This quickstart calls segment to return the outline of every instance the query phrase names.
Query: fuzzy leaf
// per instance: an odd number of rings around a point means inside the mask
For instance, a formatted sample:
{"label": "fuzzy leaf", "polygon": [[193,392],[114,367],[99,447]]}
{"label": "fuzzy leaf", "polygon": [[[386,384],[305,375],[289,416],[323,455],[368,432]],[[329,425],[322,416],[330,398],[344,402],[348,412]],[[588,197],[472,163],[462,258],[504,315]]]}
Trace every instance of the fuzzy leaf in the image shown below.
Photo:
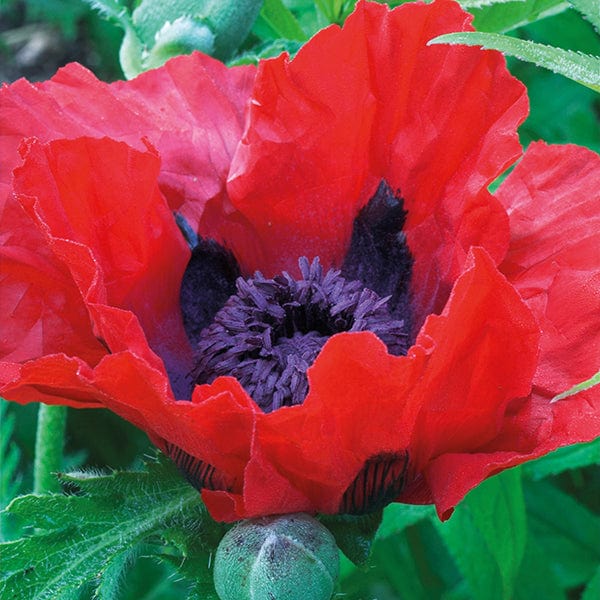
{"label": "fuzzy leaf", "polygon": [[83,0],[88,4],[95,9],[104,17],[117,23],[127,32],[132,27],[131,17],[126,6],[119,0]]}
{"label": "fuzzy leaf", "polygon": [[589,21],[598,32],[600,32],[600,3],[596,0],[568,0],[569,3]]}
{"label": "fuzzy leaf", "polygon": [[463,502],[457,506],[454,514],[445,524],[434,521],[451,554],[468,583],[473,597],[494,600],[507,600],[513,597],[513,589],[524,553],[526,540],[526,521],[520,470],[513,469],[489,479],[470,492]]}
{"label": "fuzzy leaf", "polygon": [[[120,571],[136,546],[149,539],[161,539],[163,529],[193,522],[197,528],[209,528],[211,522],[197,492],[184,481],[171,463],[162,458],[147,465],[147,470],[142,472],[117,472],[106,475],[78,473],[61,476],[61,480],[80,489],[81,495],[28,495],[16,499],[7,507],[7,512],[25,521],[35,529],[31,536],[0,545],[0,569],[5,575],[0,584],[0,597],[31,598],[38,600],[71,598],[84,585],[105,574],[111,577]],[[110,598],[111,586],[104,584],[103,596]]]}
{"label": "fuzzy leaf", "polygon": [[467,8],[474,16],[473,24],[477,31],[485,32],[504,33],[567,10],[569,6],[565,0],[515,0],[507,2],[500,3],[496,2],[488,6],[483,4],[471,6]]}
{"label": "fuzzy leaf", "polygon": [[485,49],[493,49],[526,61],[531,62],[560,74],[594,90],[600,93],[600,58],[572,51],[533,42],[493,33],[464,32],[441,35],[430,41],[429,44],[439,44],[443,43],[458,44],[465,44],[471,46],[481,46]]}

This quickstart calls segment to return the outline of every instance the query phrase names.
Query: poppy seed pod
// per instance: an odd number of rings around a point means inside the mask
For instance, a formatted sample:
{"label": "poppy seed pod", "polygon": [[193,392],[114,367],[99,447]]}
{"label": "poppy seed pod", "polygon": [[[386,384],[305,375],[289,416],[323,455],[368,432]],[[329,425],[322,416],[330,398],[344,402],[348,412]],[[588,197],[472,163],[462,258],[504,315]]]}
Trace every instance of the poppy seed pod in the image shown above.
{"label": "poppy seed pod", "polygon": [[217,550],[214,567],[214,578],[216,590],[221,600],[330,600],[339,572],[339,553],[334,539],[330,531],[312,517],[302,513],[294,514],[243,521],[231,529],[223,538]]}

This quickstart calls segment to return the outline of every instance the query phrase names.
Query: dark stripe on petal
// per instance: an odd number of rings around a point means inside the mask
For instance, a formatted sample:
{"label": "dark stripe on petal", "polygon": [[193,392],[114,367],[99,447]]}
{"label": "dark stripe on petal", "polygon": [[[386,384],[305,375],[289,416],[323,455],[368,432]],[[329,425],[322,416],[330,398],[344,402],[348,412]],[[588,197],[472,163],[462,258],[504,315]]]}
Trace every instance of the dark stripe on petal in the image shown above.
{"label": "dark stripe on petal", "polygon": [[398,497],[404,487],[409,459],[408,451],[397,454],[383,454],[372,457],[367,461],[353,482],[344,493],[340,506],[339,512],[343,514],[362,515],[381,509]]}
{"label": "dark stripe on petal", "polygon": [[213,466],[187,453],[180,448],[172,444],[167,443],[166,448],[166,453],[170,457],[189,483],[198,490],[204,489],[215,490],[231,491],[232,487],[232,483],[223,473],[219,471]]}

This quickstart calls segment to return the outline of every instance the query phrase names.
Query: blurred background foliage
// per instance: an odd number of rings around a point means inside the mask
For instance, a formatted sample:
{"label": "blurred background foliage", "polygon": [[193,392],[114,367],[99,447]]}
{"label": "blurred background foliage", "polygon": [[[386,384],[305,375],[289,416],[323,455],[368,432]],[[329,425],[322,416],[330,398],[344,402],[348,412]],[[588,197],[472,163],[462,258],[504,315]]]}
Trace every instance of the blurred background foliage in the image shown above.
{"label": "blurred background foliage", "polygon": [[[393,505],[387,508],[369,560],[360,568],[345,559],[338,598],[348,600],[445,599],[529,599],[538,596],[547,600],[600,599],[600,440],[589,444],[568,448],[490,480],[471,493],[449,522],[441,525],[430,508]],[[47,79],[61,66],[75,59],[90,68],[99,78],[109,81],[124,78],[117,58],[124,31],[102,17],[82,0],[0,0],[0,81]],[[532,112],[520,131],[522,144],[541,138],[552,143],[576,143],[600,152],[600,95],[562,76],[510,58],[508,68],[528,86]],[[600,39],[594,28],[566,3],[555,0],[530,0],[487,6],[486,0],[463,0],[476,17],[475,24],[484,31],[503,31],[513,36],[600,56]],[[249,62],[287,50],[294,52],[309,36],[330,23],[342,23],[354,6],[353,0],[266,0],[258,19],[231,63]],[[144,434],[109,412],[101,410],[69,411],[64,470],[85,466],[116,469],[137,466],[143,454],[152,454],[152,448]],[[0,400],[0,508],[4,508],[16,495],[31,492],[37,406],[17,406]],[[118,599],[165,600],[184,598],[190,585],[179,577],[173,563],[150,554],[140,556],[120,585]],[[23,526],[0,516],[0,541],[15,538]],[[93,588],[81,590],[81,599],[92,598]]]}

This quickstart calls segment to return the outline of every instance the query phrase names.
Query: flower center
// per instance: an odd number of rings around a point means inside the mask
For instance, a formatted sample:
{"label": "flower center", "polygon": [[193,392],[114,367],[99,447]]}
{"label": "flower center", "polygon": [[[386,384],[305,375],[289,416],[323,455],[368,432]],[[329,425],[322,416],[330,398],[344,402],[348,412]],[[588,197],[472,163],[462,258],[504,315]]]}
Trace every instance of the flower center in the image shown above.
{"label": "flower center", "polygon": [[387,346],[390,352],[397,355],[406,353],[409,343],[404,321],[392,318],[387,306],[389,297],[383,298],[359,281],[345,279],[338,270],[331,269],[324,273],[317,257],[311,263],[304,257],[299,260],[301,279],[294,279],[287,271],[268,280],[258,272],[250,279],[237,278],[237,291],[216,314],[212,323],[200,333],[197,349],[198,361],[193,373],[196,384],[210,383],[220,375],[234,376],[264,412],[270,412],[279,408],[303,403],[308,391],[308,382],[306,372],[329,337],[341,332],[373,331]]}

